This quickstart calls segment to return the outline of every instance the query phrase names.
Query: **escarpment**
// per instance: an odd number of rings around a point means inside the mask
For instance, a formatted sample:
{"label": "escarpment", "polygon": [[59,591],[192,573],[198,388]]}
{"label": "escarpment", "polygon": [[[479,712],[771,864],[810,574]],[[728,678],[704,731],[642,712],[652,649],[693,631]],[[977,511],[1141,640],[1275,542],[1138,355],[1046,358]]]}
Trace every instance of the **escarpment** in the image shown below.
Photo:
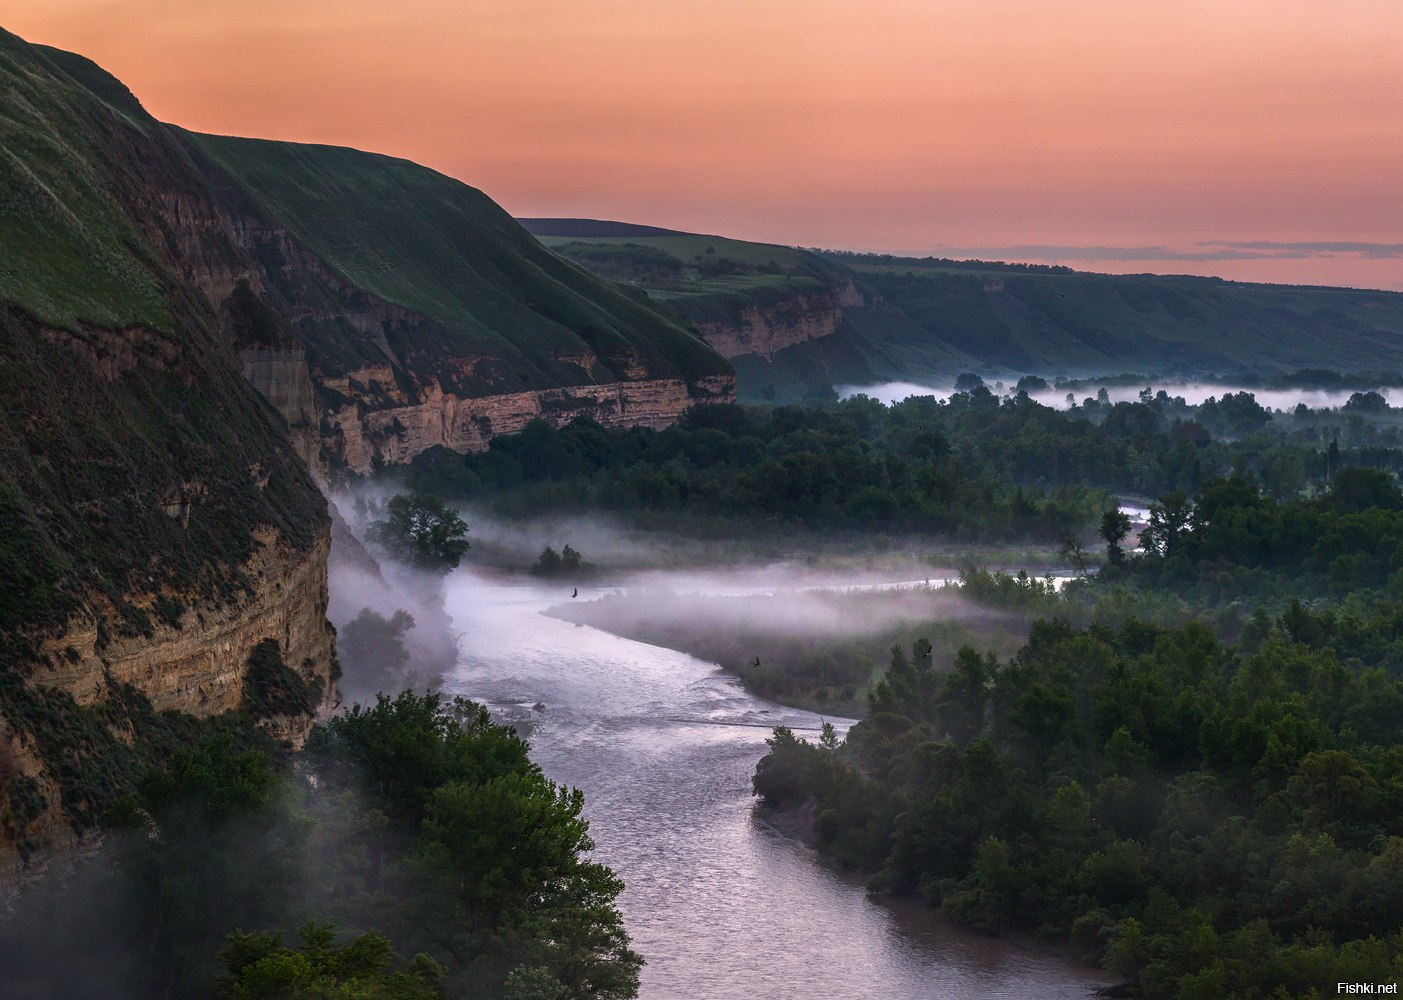
{"label": "escarpment", "polygon": [[466,451],[538,418],[558,424],[585,414],[607,425],[667,426],[695,402],[734,400],[734,375],[725,360],[668,312],[551,254],[480,192],[414,164],[352,150],[194,135],[154,120],[119,82],[83,57],[33,46],[0,30],[0,383],[0,791],[0,867],[36,848],[84,832],[149,769],[215,726],[299,743],[335,692],[334,635],[326,620],[330,521],[318,479],[406,460],[435,444]]}
{"label": "escarpment", "polygon": [[[103,812],[173,750],[202,737],[208,717],[225,716],[223,727],[261,728],[293,744],[307,736],[320,698],[334,689],[333,635],[326,621],[327,506],[269,407],[244,380],[238,356],[160,202],[172,190],[213,206],[213,195],[170,138],[109,86],[117,106],[98,99],[69,73],[100,70],[0,34],[0,323],[0,708],[0,869],[40,848],[94,828]],[[250,664],[260,644],[283,664],[279,681],[299,695],[256,710],[265,693]]]}
{"label": "escarpment", "polygon": [[836,334],[843,319],[845,307],[849,304],[846,289],[822,288],[797,293],[770,303],[746,302],[730,315],[717,316],[709,310],[689,309],[688,299],[679,300],[675,305],[692,323],[710,345],[727,359],[756,354],[772,361],[775,353],[789,347]]}
{"label": "escarpment", "polygon": [[187,243],[210,245],[199,234],[222,230],[239,254],[206,269],[205,289],[243,356],[245,374],[287,421],[295,445],[314,468],[368,472],[376,462],[400,462],[435,444],[461,450],[483,448],[492,435],[516,430],[534,416],[560,424],[584,414],[608,424],[667,425],[695,402],[734,400],[734,375],[724,359],[670,314],[548,251],[478,190],[406,161],[345,149],[178,133],[180,142],[217,197],[216,223],[194,211],[181,214]]}

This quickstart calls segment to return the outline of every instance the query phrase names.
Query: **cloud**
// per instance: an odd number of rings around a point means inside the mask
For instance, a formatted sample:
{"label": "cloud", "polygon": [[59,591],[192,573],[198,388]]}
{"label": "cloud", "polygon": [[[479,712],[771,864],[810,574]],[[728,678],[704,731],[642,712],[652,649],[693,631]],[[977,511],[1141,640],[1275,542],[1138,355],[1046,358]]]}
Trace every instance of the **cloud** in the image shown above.
{"label": "cloud", "polygon": [[1281,258],[1303,258],[1341,255],[1358,255],[1371,259],[1394,259],[1403,258],[1403,243],[1386,243],[1351,241],[1314,241],[1292,242],[1262,241],[1213,241],[1198,245],[1206,247],[1221,247],[1252,251],[1266,251],[1269,256]]}
{"label": "cloud", "polygon": [[1021,245],[971,247],[936,246],[932,251],[946,257],[970,257],[982,259],[1034,259],[1048,261],[1205,261],[1275,259],[1279,254],[1228,244],[1215,244],[1210,248],[1191,250],[1178,250],[1164,246],[1086,246],[1027,244]]}
{"label": "cloud", "polygon": [[1237,241],[1215,240],[1199,242],[1187,250],[1165,246],[1128,246],[1029,244],[992,246],[959,246],[937,245],[931,252],[947,257],[998,260],[1077,261],[1194,261],[1295,260],[1347,256],[1375,259],[1403,259],[1403,243],[1384,243],[1353,241]]}

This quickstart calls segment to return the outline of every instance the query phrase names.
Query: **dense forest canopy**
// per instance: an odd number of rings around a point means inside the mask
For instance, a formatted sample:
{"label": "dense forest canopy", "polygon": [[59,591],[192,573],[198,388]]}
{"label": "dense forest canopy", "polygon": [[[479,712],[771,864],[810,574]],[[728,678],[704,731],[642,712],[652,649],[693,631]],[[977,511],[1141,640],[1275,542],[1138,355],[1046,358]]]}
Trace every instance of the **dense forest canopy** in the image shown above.
{"label": "dense forest canopy", "polygon": [[630,516],[672,516],[666,525],[684,530],[689,519],[716,518],[734,528],[778,523],[824,529],[945,535],[966,539],[1055,539],[1071,529],[1090,536],[1107,503],[1106,493],[1155,497],[1175,490],[1192,495],[1209,479],[1235,474],[1251,477],[1269,495],[1283,499],[1327,487],[1334,473],[1346,465],[1403,471],[1403,415],[1356,395],[1341,409],[1270,411],[1249,392],[1226,393],[1193,406],[1164,392],[1143,391],[1138,401],[1111,403],[1104,392],[1059,409],[1039,403],[1023,390],[1001,398],[982,385],[944,400],[916,396],[888,407],[863,395],[817,407],[749,408],[731,405],[696,407],[670,430],[606,429],[582,417],[560,429],[538,420],[518,434],[496,437],[484,454],[456,455],[437,448],[416,458],[406,476],[414,489],[459,501],[488,502],[501,513],[522,516],[555,510],[595,509]]}

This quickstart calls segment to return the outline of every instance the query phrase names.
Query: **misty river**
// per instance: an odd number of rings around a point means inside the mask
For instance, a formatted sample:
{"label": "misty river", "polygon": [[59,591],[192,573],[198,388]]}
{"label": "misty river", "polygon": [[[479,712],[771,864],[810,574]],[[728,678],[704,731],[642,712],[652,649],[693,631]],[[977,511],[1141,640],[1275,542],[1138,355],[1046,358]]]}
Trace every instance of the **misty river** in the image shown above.
{"label": "misty river", "polygon": [[755,698],[713,663],[545,616],[540,612],[569,598],[569,591],[518,576],[490,575],[464,567],[446,580],[446,607],[460,636],[460,659],[446,690],[486,704],[498,720],[516,725],[532,745],[532,755],[552,780],[583,789],[598,859],[610,865],[628,885],[620,903],[635,949],[645,956],[641,996],[648,1000],[794,997],[917,998],[1077,998],[1110,980],[1093,969],[956,927],[918,902],[873,900],[857,879],[833,870],[802,845],[778,835],[754,818],[749,779],[773,725],[816,731],[820,717]]}

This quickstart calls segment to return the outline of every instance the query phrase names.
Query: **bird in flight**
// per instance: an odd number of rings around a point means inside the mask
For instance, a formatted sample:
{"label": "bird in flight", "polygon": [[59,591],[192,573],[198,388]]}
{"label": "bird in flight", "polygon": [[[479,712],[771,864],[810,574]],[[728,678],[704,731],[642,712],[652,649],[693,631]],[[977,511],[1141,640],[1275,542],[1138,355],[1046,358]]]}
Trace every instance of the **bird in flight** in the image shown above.
{"label": "bird in flight", "polygon": [[572,599],[577,597],[578,595],[578,588],[574,588],[572,594]]}

